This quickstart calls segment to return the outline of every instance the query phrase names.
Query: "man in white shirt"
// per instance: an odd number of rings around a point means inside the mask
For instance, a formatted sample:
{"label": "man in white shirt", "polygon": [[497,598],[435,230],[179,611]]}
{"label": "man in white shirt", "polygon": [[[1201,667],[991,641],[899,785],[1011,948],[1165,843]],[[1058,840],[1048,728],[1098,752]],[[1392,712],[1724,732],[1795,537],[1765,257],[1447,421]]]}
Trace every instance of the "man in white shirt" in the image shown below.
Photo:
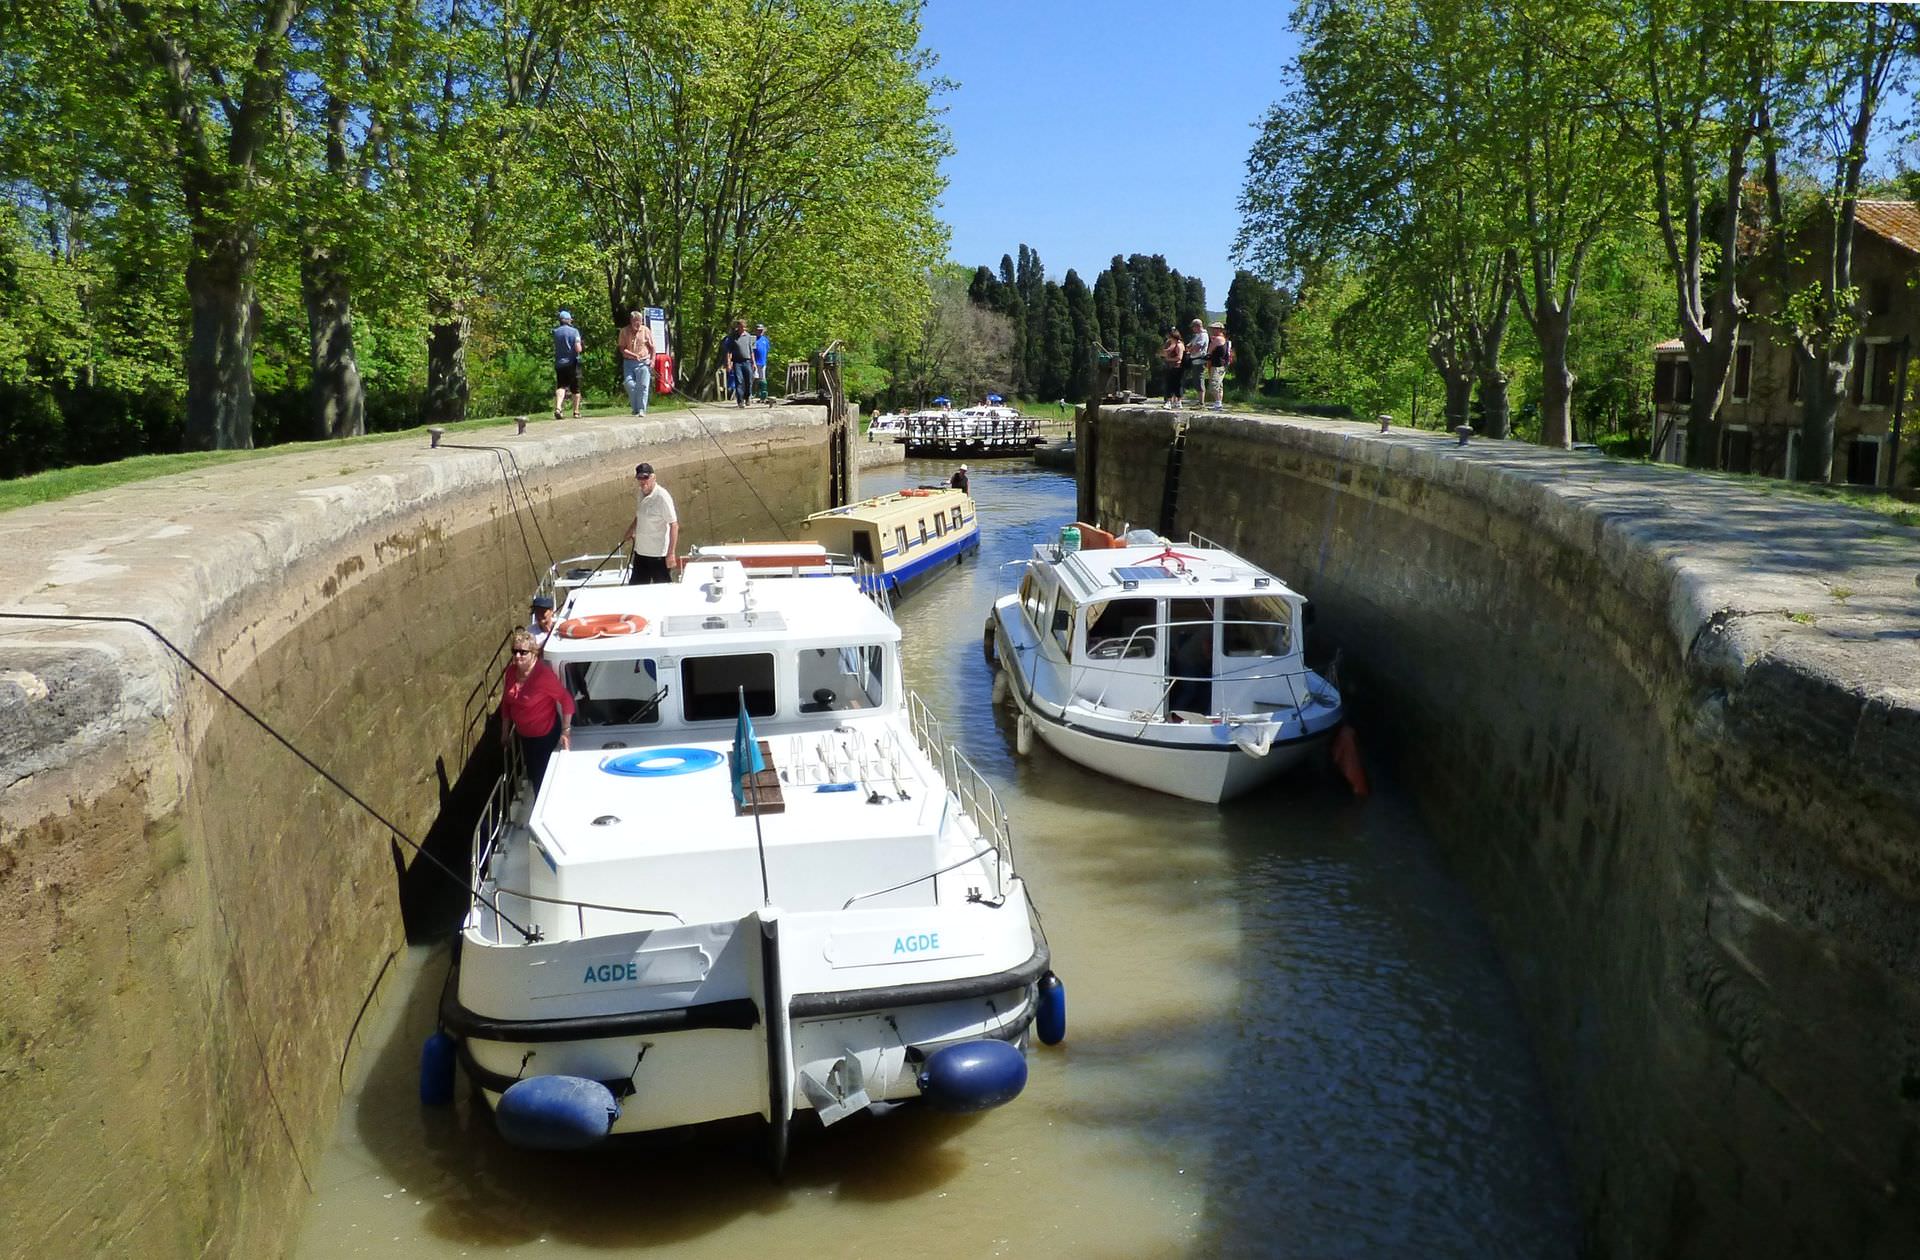
{"label": "man in white shirt", "polygon": [[657,484],[651,463],[642,462],[635,467],[638,486],[635,517],[625,536],[633,542],[633,561],[629,584],[665,583],[673,580],[672,570],[677,566],[679,524],[673,499],[663,486]]}

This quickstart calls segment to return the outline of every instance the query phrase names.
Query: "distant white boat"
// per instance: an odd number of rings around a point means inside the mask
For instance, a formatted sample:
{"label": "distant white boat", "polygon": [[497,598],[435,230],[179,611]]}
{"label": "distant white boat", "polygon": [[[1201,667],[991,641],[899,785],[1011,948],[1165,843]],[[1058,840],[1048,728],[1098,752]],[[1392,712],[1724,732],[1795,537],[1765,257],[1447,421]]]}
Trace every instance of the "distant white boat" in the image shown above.
{"label": "distant white boat", "polygon": [[1016,590],[996,603],[986,626],[986,650],[1020,712],[1021,723],[1057,752],[1096,771],[1168,794],[1211,803],[1243,793],[1290,768],[1333,734],[1343,719],[1342,699],[1333,684],[1304,664],[1308,601],[1262,568],[1197,536],[1179,548],[1145,530],[1118,538],[1090,526],[1075,524],[1078,543],[1036,545]]}

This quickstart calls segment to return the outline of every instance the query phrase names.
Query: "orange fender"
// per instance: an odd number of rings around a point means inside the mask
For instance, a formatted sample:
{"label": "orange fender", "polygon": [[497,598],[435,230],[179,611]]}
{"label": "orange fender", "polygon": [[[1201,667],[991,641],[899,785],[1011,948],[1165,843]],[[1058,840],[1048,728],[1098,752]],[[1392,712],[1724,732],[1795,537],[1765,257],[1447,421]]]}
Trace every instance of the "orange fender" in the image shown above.
{"label": "orange fender", "polygon": [[1356,797],[1364,798],[1369,795],[1369,786],[1358,746],[1357,737],[1350,725],[1341,724],[1331,743],[1331,761]]}

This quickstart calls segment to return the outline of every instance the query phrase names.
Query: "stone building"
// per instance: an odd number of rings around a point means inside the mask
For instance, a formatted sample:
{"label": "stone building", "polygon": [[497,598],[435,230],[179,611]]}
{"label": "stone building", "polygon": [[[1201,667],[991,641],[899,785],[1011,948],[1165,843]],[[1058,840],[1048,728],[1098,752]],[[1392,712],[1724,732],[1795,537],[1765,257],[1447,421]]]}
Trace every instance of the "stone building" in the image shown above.
{"label": "stone building", "polygon": [[[1901,387],[1907,379],[1907,361],[1920,336],[1920,203],[1905,201],[1860,201],[1858,205],[1853,272],[1868,311],[1848,389],[1835,418],[1834,480],[1869,486],[1913,486],[1915,481]],[[1770,292],[1759,298],[1760,316],[1742,324],[1729,400],[1724,406],[1721,468],[1795,479],[1799,470],[1801,394],[1788,341],[1764,314],[1778,303]],[[1654,347],[1654,458],[1666,462],[1685,463],[1692,378],[1682,341],[1675,339]]]}

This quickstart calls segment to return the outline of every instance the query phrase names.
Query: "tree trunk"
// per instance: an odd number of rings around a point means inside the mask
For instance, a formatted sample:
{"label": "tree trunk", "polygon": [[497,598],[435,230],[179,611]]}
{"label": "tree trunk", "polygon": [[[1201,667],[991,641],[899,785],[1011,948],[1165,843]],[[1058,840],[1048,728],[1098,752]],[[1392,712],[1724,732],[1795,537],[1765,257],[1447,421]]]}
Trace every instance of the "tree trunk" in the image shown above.
{"label": "tree trunk", "polygon": [[1833,480],[1837,410],[1844,397],[1853,357],[1852,343],[1848,342],[1822,356],[1816,354],[1803,402],[1799,478],[1806,482],[1827,483]]}
{"label": "tree trunk", "polygon": [[1480,434],[1490,438],[1505,439],[1511,435],[1511,414],[1508,390],[1509,378],[1504,371],[1496,369],[1490,372],[1482,372],[1478,379],[1481,417]]}
{"label": "tree trunk", "polygon": [[303,251],[301,274],[302,293],[310,330],[312,429],[315,439],[354,437],[365,432],[365,392],[354,349],[350,282],[335,253],[322,245],[308,244]]}
{"label": "tree trunk", "polygon": [[1543,305],[1535,324],[1540,353],[1542,377],[1542,446],[1569,450],[1573,440],[1571,405],[1574,377],[1568,363],[1569,319],[1565,308],[1556,310]]}
{"label": "tree trunk", "polygon": [[470,321],[457,303],[437,300],[431,303],[428,354],[428,380],[422,418],[429,423],[452,423],[465,418],[469,392],[465,354]]}
{"label": "tree trunk", "polygon": [[1443,372],[1445,420],[1448,431],[1470,423],[1470,405],[1474,378],[1463,372]]}
{"label": "tree trunk", "polygon": [[252,448],[252,399],[251,362],[254,334],[254,242],[248,232],[197,240],[184,275],[191,308],[191,326],[187,362],[186,446],[195,450]]}

